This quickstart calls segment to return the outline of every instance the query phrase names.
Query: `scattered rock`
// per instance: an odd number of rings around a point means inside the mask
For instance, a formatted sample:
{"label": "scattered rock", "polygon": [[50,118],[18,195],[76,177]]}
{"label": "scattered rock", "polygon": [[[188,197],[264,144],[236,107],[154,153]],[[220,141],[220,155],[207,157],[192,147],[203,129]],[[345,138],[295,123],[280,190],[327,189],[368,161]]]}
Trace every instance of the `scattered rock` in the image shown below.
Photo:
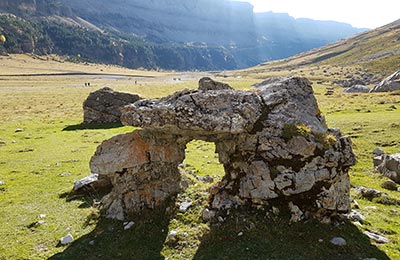
{"label": "scattered rock", "polygon": [[76,191],[88,185],[97,181],[98,181],[98,175],[96,174],[92,174],[80,180],[75,181],[73,189]]}
{"label": "scattered rock", "polygon": [[376,156],[380,156],[385,154],[384,150],[381,148],[378,147],[374,149],[372,153]]}
{"label": "scattered rock", "polygon": [[272,213],[277,216],[278,214],[279,216],[280,212],[279,208],[275,207],[272,207]]}
{"label": "scattered rock", "polygon": [[400,71],[397,71],[385,79],[376,86],[370,91],[371,93],[376,92],[389,92],[393,91],[400,90]]}
{"label": "scattered rock", "polygon": [[193,202],[189,200],[181,203],[180,202],[179,208],[179,212],[184,213],[186,212],[193,203]]}
{"label": "scattered rock", "polygon": [[216,216],[216,212],[213,210],[207,209],[207,208],[203,210],[202,215],[203,220],[207,222],[211,220]]}
{"label": "scattered rock", "polygon": [[294,205],[291,201],[288,206],[291,213],[291,217],[290,221],[293,222],[298,222],[302,220],[304,215],[303,213],[298,206]]}
{"label": "scattered rock", "polygon": [[95,241],[94,240],[90,240],[92,241],[89,241],[89,245],[94,246],[95,245]]}
{"label": "scattered rock", "polygon": [[80,180],[75,181],[74,184],[73,190],[76,191],[78,191],[85,188],[90,189],[98,190],[106,188],[110,186],[109,180],[105,179],[100,179],[98,178],[98,174],[90,174],[90,175]]}
{"label": "scattered rock", "polygon": [[330,242],[332,244],[338,246],[345,246],[347,244],[345,239],[341,237],[335,237],[331,239]]}
{"label": "scattered rock", "polygon": [[176,230],[171,230],[169,234],[168,234],[166,239],[166,243],[170,245],[175,245],[178,241],[178,231]]}
{"label": "scattered rock", "polygon": [[388,108],[391,109],[396,110],[398,108],[394,105],[392,105]]}
{"label": "scattered rock", "polygon": [[25,131],[23,129],[19,128],[18,127],[15,131],[15,133],[19,133]]}
{"label": "scattered rock", "polygon": [[5,182],[4,181],[0,181],[0,186],[4,186],[5,184]]}
{"label": "scattered rock", "polygon": [[376,170],[383,175],[389,178],[395,182],[400,184],[400,153],[396,154],[390,155],[385,154],[380,156],[380,161],[374,159],[374,164],[379,164],[376,166]]}
{"label": "scattered rock", "polygon": [[360,207],[357,201],[353,199],[352,200],[351,204],[352,202],[352,208],[357,209],[361,208]]}
{"label": "scattered rock", "polygon": [[389,239],[385,237],[368,231],[364,231],[363,233],[371,239],[378,243],[389,243],[390,241]]}
{"label": "scattered rock", "polygon": [[391,180],[388,180],[384,182],[381,185],[381,187],[386,189],[389,190],[393,191],[397,191],[398,187],[398,186],[395,182]]}
{"label": "scattered rock", "polygon": [[46,217],[46,214],[40,214],[37,216],[38,219],[42,219]]}
{"label": "scattered rock", "polygon": [[[120,219],[132,212],[138,212],[145,208],[154,208],[162,204],[168,198],[180,192],[181,175],[178,166],[184,161],[186,144],[193,140],[202,140],[215,143],[220,163],[224,166],[225,176],[210,189],[208,211],[203,211],[203,219],[208,219],[217,212],[239,207],[251,201],[256,206],[267,205],[270,200],[279,201],[292,210],[293,220],[297,221],[305,216],[322,220],[350,211],[349,184],[348,168],[356,163],[350,138],[342,135],[338,129],[327,129],[324,118],[320,113],[310,82],[304,78],[280,78],[266,85],[260,84],[256,91],[239,91],[220,87],[208,80],[203,90],[184,90],[160,99],[144,99],[122,108],[121,120],[123,124],[142,128],[130,133],[116,136],[102,143],[98,148],[90,163],[91,172],[98,175],[99,180],[108,180],[112,189],[102,200],[102,206],[105,210],[107,217]],[[301,199],[305,193],[312,191],[314,201]],[[289,204],[289,196],[291,201],[303,201],[304,204]]]}
{"label": "scattered rock", "polygon": [[349,88],[346,89],[342,92],[347,93],[368,93],[370,90],[367,86],[363,85],[354,85]]}
{"label": "scattered rock", "polygon": [[[61,172],[60,177],[67,177],[71,176],[71,173],[67,172],[63,173],[62,174]],[[75,190],[75,186],[74,184],[74,188]]]}
{"label": "scattered rock", "polygon": [[355,188],[355,192],[360,196],[369,200],[371,200],[375,198],[381,197],[383,194],[381,191],[370,188],[365,187],[361,186]]}
{"label": "scattered rock", "polygon": [[382,164],[383,160],[383,155],[379,156],[375,156],[373,159],[373,164],[375,168],[380,165]]}
{"label": "scattered rock", "polygon": [[83,104],[84,116],[84,124],[97,123],[107,123],[120,122],[120,118],[121,114],[120,110],[123,106],[128,105],[140,100],[140,96],[133,94],[125,93],[113,91],[112,89],[106,87],[91,93],[90,94]]}
{"label": "scattered rock", "polygon": [[204,176],[198,176],[198,180],[199,180],[204,183],[212,183],[214,180],[211,176],[207,175],[206,176],[202,177]]}
{"label": "scattered rock", "polygon": [[215,81],[208,77],[204,77],[199,80],[199,85],[198,89],[203,91],[220,90],[232,90],[234,89],[227,84]]}
{"label": "scattered rock", "polygon": [[237,235],[238,237],[243,236],[244,233],[243,232],[239,232]]}
{"label": "scattered rock", "polygon": [[352,211],[348,214],[347,215],[348,219],[352,221],[356,221],[365,222],[366,218],[359,212],[355,210],[350,210]]}
{"label": "scattered rock", "polygon": [[132,220],[131,222],[125,222],[123,223],[124,229],[125,230],[131,229],[135,224]]}
{"label": "scattered rock", "polygon": [[66,236],[61,238],[60,241],[61,245],[67,245],[73,242],[74,240],[73,236],[71,234],[67,234]]}

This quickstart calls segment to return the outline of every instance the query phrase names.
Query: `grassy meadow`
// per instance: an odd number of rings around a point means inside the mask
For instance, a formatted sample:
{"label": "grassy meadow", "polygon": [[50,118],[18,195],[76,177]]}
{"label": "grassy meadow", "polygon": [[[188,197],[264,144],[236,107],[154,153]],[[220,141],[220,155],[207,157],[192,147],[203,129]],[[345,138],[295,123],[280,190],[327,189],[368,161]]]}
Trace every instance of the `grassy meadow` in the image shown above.
{"label": "grassy meadow", "polygon": [[[372,150],[379,145],[388,153],[400,152],[400,93],[368,94],[343,94],[341,88],[335,86],[335,94],[330,96],[324,95],[326,87],[330,87],[330,78],[324,74],[322,69],[312,68],[288,71],[250,70],[222,73],[216,79],[230,84],[237,89],[244,89],[268,76],[287,75],[303,75],[312,80],[317,99],[330,127],[337,127],[352,138],[359,163],[350,170],[352,186],[365,186],[386,192],[393,203],[384,203],[355,198],[366,221],[360,226],[345,222],[334,225],[325,225],[312,221],[290,224],[288,215],[278,217],[262,210],[245,209],[232,212],[224,223],[208,224],[201,221],[201,213],[207,202],[207,189],[225,174],[215,153],[213,144],[197,141],[190,142],[186,151],[185,168],[179,170],[189,187],[164,207],[132,218],[135,224],[130,230],[124,230],[123,223],[102,218],[95,204],[101,198],[101,194],[74,195],[70,193],[75,180],[83,178],[90,173],[89,161],[97,146],[103,141],[115,135],[132,131],[133,127],[123,127],[117,124],[82,126],[83,115],[82,104],[88,94],[102,87],[110,87],[115,90],[135,93],[148,98],[161,97],[185,88],[196,88],[198,79],[208,73],[186,73],[135,71],[117,67],[103,65],[67,63],[56,57],[43,58],[21,55],[0,57],[0,181],[5,182],[0,187],[0,260],[36,259],[121,259],[125,260],[148,259],[253,259],[400,259],[400,192],[385,190],[380,186],[386,179],[375,172],[372,163]],[[365,230],[380,234],[390,239],[389,244],[376,244],[363,234]],[[194,203],[186,213],[177,211],[176,203],[190,200]],[[59,238],[71,233],[76,240],[68,246],[59,246]],[[333,246],[329,241],[336,236],[344,237],[348,244],[342,247]],[[200,179],[205,176],[212,177],[213,183],[205,183]],[[172,238],[168,235],[173,229],[178,234]],[[336,67],[327,67],[323,69],[334,71]],[[91,87],[85,87],[84,82],[91,82]]]}

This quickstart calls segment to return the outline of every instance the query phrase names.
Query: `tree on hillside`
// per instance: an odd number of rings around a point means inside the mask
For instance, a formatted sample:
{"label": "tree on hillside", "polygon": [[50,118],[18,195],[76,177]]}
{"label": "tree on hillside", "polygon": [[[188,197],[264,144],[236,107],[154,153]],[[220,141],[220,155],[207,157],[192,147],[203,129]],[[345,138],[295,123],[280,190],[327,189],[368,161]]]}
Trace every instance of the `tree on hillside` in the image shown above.
{"label": "tree on hillside", "polygon": [[6,37],[4,35],[0,35],[0,42],[4,44],[6,41]]}

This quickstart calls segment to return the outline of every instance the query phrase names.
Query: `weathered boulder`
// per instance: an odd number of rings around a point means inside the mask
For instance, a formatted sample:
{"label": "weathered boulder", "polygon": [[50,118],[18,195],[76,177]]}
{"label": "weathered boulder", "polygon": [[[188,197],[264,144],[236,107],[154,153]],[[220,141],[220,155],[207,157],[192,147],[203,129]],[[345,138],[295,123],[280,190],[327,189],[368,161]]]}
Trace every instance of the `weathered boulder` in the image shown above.
{"label": "weathered boulder", "polygon": [[136,102],[141,98],[139,96],[134,94],[124,93],[114,91],[110,88],[105,87],[90,94],[83,104],[84,116],[84,124],[95,123],[105,123],[120,122],[120,117],[121,115],[120,108],[124,106]]}
{"label": "weathered boulder", "polygon": [[215,81],[208,77],[204,77],[199,80],[199,85],[198,89],[203,91],[214,90],[225,90],[223,89],[233,90],[233,88],[228,85],[228,84],[220,82]]}
{"label": "weathered boulder", "polygon": [[121,119],[124,124],[143,128],[132,133],[116,136],[102,143],[92,158],[90,166],[93,174],[98,174],[100,180],[108,179],[112,185],[112,191],[101,200],[108,218],[123,219],[129,212],[138,212],[145,208],[154,208],[179,192],[180,174],[177,167],[184,161],[186,144],[194,139],[203,140],[215,143],[219,159],[225,170],[225,175],[222,180],[210,189],[210,199],[209,204],[203,215],[209,217],[230,208],[246,205],[254,205],[285,210],[291,213],[293,222],[305,218],[314,218],[326,221],[340,213],[347,213],[351,207],[349,195],[350,185],[348,173],[349,167],[355,164],[350,137],[342,136],[338,129],[327,129],[324,119],[320,112],[309,81],[304,78],[283,78],[264,86],[260,86],[254,91],[240,91],[225,89],[184,90],[160,99],[144,99],[123,108]]}
{"label": "weathered boulder", "polygon": [[347,93],[368,93],[370,90],[367,86],[363,85],[354,85],[349,88],[346,89],[342,92]]}
{"label": "weathered boulder", "polygon": [[374,165],[376,166],[376,170],[380,173],[397,183],[400,183],[400,153],[396,154],[390,155],[385,154],[378,156],[374,158]]}
{"label": "weathered boulder", "polygon": [[370,92],[389,92],[393,91],[400,90],[400,71],[397,71],[385,79],[372,89],[371,88]]}

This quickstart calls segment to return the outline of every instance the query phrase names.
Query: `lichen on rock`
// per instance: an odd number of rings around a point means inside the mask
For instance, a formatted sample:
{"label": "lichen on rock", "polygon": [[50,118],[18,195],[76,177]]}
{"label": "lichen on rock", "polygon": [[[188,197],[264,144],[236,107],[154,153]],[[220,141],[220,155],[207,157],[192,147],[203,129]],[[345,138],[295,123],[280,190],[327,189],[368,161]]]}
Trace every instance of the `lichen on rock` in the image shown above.
{"label": "lichen on rock", "polygon": [[[304,78],[283,78],[257,85],[257,89],[250,91],[238,91],[219,84],[210,83],[211,78],[201,80],[200,85],[207,81],[207,86],[198,90],[184,90],[160,99],[144,99],[122,108],[122,124],[143,128],[130,133],[114,137],[102,143],[91,160],[91,172],[98,175],[100,180],[108,180],[112,187],[111,192],[101,200],[107,217],[121,219],[131,212],[138,212],[145,208],[153,208],[159,206],[170,197],[179,193],[180,174],[177,167],[184,160],[186,144],[194,139],[203,140],[215,143],[220,162],[224,166],[225,175],[220,182],[210,189],[210,200],[206,212],[216,212],[231,208],[250,204],[265,207],[278,207],[292,213],[292,220],[297,221],[305,217],[319,219],[324,222],[332,216],[348,212],[350,208],[349,190],[350,186],[348,171],[355,161],[350,138],[342,135],[338,129],[328,129],[318,107],[310,82]],[[288,126],[300,126],[300,132],[292,131],[293,135],[287,134]]]}

